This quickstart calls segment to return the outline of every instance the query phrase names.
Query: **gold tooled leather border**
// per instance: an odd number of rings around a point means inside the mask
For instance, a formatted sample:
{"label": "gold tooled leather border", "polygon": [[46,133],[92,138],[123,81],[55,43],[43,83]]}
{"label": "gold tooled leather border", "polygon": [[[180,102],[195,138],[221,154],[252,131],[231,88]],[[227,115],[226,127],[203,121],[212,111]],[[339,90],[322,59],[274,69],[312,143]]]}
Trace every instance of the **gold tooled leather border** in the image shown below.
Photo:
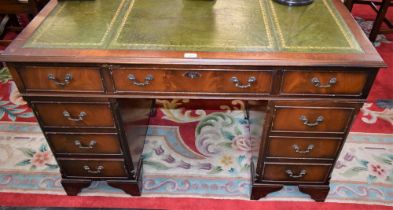
{"label": "gold tooled leather border", "polygon": [[257,0],[259,4],[261,16],[264,23],[266,34],[267,39],[268,37],[268,45],[249,46],[243,45],[230,46],[226,45],[189,45],[157,44],[135,43],[119,43],[118,41],[119,37],[122,32],[125,25],[126,24],[130,14],[132,13],[132,9],[136,0],[132,0],[132,2],[129,6],[119,28],[120,28],[115,35],[114,40],[110,45],[112,49],[117,49],[116,46],[120,46],[130,48],[132,49],[132,46],[141,46],[141,47],[145,46],[149,49],[156,47],[160,48],[165,47],[186,47],[199,48],[197,47],[204,48],[225,48],[229,49],[232,48],[236,49],[241,48],[248,49],[246,48],[260,49],[273,50],[273,38],[271,34],[271,28],[269,24],[270,23],[266,14],[266,9],[261,0]]}
{"label": "gold tooled leather border", "polygon": [[351,39],[348,28],[344,29],[344,21],[339,19],[327,1],[328,0],[321,0],[327,9],[337,25],[344,36],[349,46],[331,46],[327,47],[317,46],[288,46],[286,42],[282,31],[279,22],[278,16],[273,1],[269,1],[270,6],[272,13],[273,21],[278,33],[279,37],[279,43],[281,47],[285,50],[286,49],[313,49],[334,50],[353,50],[361,52],[363,52],[361,48],[358,44],[354,39]]}
{"label": "gold tooled leather border", "polygon": [[48,43],[44,42],[40,42],[38,41],[46,31],[49,28],[53,25],[56,18],[59,15],[69,2],[65,1],[62,2],[62,4],[58,10],[53,14],[53,18],[51,18],[50,22],[44,25],[42,29],[39,29],[38,33],[34,37],[30,44],[26,44],[29,45],[26,47],[34,47],[34,45],[45,46],[102,46],[105,44],[105,40],[107,39],[109,34],[111,31],[113,26],[118,18],[119,15],[126,1],[127,0],[121,0],[121,2],[118,7],[112,19],[105,32],[100,41],[101,42],[81,42],[83,43],[75,42],[66,43],[58,42],[52,42]]}

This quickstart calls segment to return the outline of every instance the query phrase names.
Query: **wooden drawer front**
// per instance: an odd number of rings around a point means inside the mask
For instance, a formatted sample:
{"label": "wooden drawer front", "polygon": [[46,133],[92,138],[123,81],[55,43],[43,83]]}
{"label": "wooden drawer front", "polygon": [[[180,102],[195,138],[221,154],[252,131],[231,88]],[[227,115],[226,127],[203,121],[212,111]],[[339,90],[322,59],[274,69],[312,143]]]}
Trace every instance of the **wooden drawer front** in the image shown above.
{"label": "wooden drawer front", "polygon": [[114,177],[128,177],[125,165],[124,164],[124,160],[118,159],[103,160],[97,159],[92,160],[78,159],[60,159],[58,161],[60,166],[62,170],[62,174],[67,177],[95,177],[99,178]]}
{"label": "wooden drawer front", "polygon": [[318,165],[308,164],[279,163],[267,163],[264,165],[263,180],[266,181],[289,182],[307,182],[320,183],[324,183],[329,175],[330,170],[331,168],[331,164]]}
{"label": "wooden drawer front", "polygon": [[368,76],[367,72],[325,72],[315,71],[285,71],[283,75],[283,79],[281,89],[281,94],[316,94],[321,95],[325,94],[344,95],[361,96],[367,81]]}
{"label": "wooden drawer front", "polygon": [[298,137],[270,137],[270,139],[267,153],[267,157],[278,158],[316,158],[335,159],[338,151],[340,147],[342,140],[341,138],[320,138]]}
{"label": "wooden drawer front", "polygon": [[319,132],[340,133],[344,133],[348,127],[354,112],[354,108],[336,107],[282,107],[276,106],[272,128],[272,131],[283,132],[291,132],[295,131],[304,132]]}
{"label": "wooden drawer front", "polygon": [[270,93],[272,84],[272,71],[212,71],[192,70],[188,71],[182,70],[162,70],[156,69],[152,70],[140,69],[114,69],[112,74],[115,85],[115,89],[119,92],[136,91],[178,92],[213,92],[244,93],[248,92],[255,93],[262,93],[266,94]]}
{"label": "wooden drawer front", "polygon": [[150,70],[144,69],[131,69],[121,68],[112,70],[112,74],[115,90],[119,92],[134,91],[166,91],[169,85],[168,80],[166,77],[166,73],[164,70],[154,69]]}
{"label": "wooden drawer front", "polygon": [[102,82],[100,72],[98,68],[90,67],[54,67],[32,66],[26,66],[18,70],[18,71],[25,87],[26,91],[45,91],[68,92],[104,92],[104,88]]}
{"label": "wooden drawer front", "polygon": [[108,154],[121,155],[122,153],[119,140],[117,134],[80,134],[70,133],[72,134],[64,133],[60,134],[52,133],[46,133],[49,141],[53,148],[56,154]]}
{"label": "wooden drawer front", "polygon": [[107,127],[114,128],[114,122],[111,110],[109,103],[72,103],[54,102],[50,103],[40,102],[33,102],[36,109],[42,122],[44,127]]}
{"label": "wooden drawer front", "polygon": [[227,72],[221,71],[220,74],[219,92],[242,93],[266,93],[266,94],[270,93],[272,85],[272,71],[245,71]]}

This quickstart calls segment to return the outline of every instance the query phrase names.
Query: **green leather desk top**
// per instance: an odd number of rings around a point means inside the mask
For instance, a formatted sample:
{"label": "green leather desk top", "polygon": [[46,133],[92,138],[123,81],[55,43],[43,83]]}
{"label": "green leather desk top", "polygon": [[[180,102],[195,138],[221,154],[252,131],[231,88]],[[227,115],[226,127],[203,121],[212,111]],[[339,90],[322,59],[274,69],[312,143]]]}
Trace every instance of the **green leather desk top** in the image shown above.
{"label": "green leather desk top", "polygon": [[290,7],[278,4],[270,0],[218,0],[214,1],[204,0],[94,0],[90,1],[60,1],[55,8],[26,42],[22,48],[79,49],[104,49],[145,50],[231,52],[291,52],[334,53],[362,53],[362,50],[356,40],[330,0],[316,0],[312,5],[297,7]]}

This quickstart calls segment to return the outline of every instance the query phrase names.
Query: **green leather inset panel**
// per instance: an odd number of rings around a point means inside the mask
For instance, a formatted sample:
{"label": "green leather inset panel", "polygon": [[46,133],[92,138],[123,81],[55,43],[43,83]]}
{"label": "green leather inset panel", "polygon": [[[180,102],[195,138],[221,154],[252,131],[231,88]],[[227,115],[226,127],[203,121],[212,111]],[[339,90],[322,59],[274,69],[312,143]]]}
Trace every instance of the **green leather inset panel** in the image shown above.
{"label": "green leather inset panel", "polygon": [[278,4],[270,0],[218,0],[214,1],[206,0],[94,0],[90,1],[61,1],[28,41],[24,47],[37,48],[121,49],[134,50],[172,50],[195,51],[236,52],[264,52],[269,51],[335,53],[361,53],[362,51],[355,39],[330,0],[314,0],[313,4],[307,6],[291,7]]}
{"label": "green leather inset panel", "polygon": [[64,1],[60,2],[45,21],[41,25],[25,45],[25,47],[46,48],[105,48],[113,30],[113,26],[119,15],[127,0],[94,0],[92,1]]}
{"label": "green leather inset panel", "polygon": [[109,48],[114,49],[142,49],[165,50],[211,51],[269,51],[273,50],[272,39],[269,29],[265,8],[263,1],[253,0],[219,0],[215,1],[203,0],[135,0],[128,7],[127,14],[123,20],[119,30]]}
{"label": "green leather inset panel", "polygon": [[337,12],[332,4],[331,0],[315,0],[313,4],[306,6],[290,7],[272,2],[270,0],[271,14],[272,18],[279,43],[280,51],[316,52],[361,52],[360,48],[353,36]]}

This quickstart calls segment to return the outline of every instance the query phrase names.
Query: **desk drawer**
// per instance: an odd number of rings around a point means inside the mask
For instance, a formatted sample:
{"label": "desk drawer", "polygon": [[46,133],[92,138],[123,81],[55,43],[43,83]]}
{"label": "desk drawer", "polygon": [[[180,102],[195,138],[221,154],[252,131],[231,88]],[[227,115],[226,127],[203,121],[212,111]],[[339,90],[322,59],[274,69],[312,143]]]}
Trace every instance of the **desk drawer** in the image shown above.
{"label": "desk drawer", "polygon": [[253,93],[270,94],[272,83],[272,71],[231,71],[195,70],[171,70],[153,69],[149,70],[145,69],[138,69],[121,68],[112,70],[112,74],[116,91],[119,92],[152,91],[163,92],[207,92],[248,93]]}
{"label": "desk drawer", "polygon": [[93,67],[58,67],[36,66],[24,66],[19,68],[18,67],[18,72],[25,87],[26,91],[44,91],[67,92],[104,92],[104,89],[99,68]]}
{"label": "desk drawer", "polygon": [[267,157],[270,158],[314,158],[335,159],[339,149],[342,142],[342,138],[324,138],[302,137],[269,137],[269,144],[267,152]]}
{"label": "desk drawer", "polygon": [[122,153],[119,140],[117,134],[95,134],[85,133],[81,134],[75,133],[55,133],[47,132],[46,135],[50,144],[51,144],[54,150],[53,152],[57,154],[87,154],[110,155],[121,155]]}
{"label": "desk drawer", "polygon": [[111,177],[115,178],[122,177],[128,177],[128,175],[125,164],[124,165],[124,160],[120,159],[107,159],[109,160],[101,159],[88,159],[90,160],[82,159],[58,159],[59,164],[62,170],[62,174],[67,177],[84,177],[103,178],[107,178]]}
{"label": "desk drawer", "polygon": [[266,163],[264,166],[263,177],[262,175],[264,181],[288,182],[319,183],[324,183],[329,175],[330,170],[332,165],[330,164],[304,164],[282,163]]}
{"label": "desk drawer", "polygon": [[92,127],[90,128],[99,127],[112,128],[115,126],[111,108],[109,103],[96,103],[60,102],[33,102],[33,105],[38,113],[40,119],[44,127],[66,127],[87,128]]}
{"label": "desk drawer", "polygon": [[327,95],[343,95],[358,96],[362,96],[364,89],[366,85],[368,75],[367,72],[334,72],[312,71],[284,71],[283,76],[281,87],[281,93],[286,95],[290,94],[294,94]]}
{"label": "desk drawer", "polygon": [[329,133],[337,133],[344,134],[348,128],[351,120],[353,116],[355,108],[349,107],[298,107],[294,106],[289,107],[283,106],[275,106],[274,111],[274,117],[271,131],[282,132],[295,132],[312,133],[316,132]]}

